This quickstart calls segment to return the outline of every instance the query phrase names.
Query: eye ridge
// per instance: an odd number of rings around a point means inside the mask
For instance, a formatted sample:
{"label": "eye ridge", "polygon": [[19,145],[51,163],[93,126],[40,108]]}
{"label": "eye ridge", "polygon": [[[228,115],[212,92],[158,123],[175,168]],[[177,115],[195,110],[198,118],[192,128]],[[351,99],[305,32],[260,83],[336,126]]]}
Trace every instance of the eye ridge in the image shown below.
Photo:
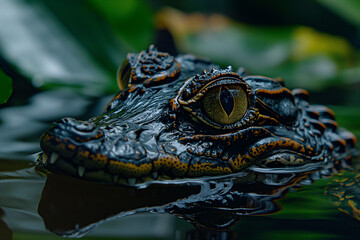
{"label": "eye ridge", "polygon": [[220,102],[220,105],[229,118],[234,109],[235,103],[234,97],[230,90],[226,87],[224,86],[220,88],[220,94],[219,98]]}

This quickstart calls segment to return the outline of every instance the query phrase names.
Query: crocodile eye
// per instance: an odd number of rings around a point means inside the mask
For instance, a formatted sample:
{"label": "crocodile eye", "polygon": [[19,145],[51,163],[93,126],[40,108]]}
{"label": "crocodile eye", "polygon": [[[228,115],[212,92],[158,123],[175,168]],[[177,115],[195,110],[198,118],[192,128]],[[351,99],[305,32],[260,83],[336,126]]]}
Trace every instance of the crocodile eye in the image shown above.
{"label": "crocodile eye", "polygon": [[210,119],[217,123],[222,124],[232,124],[238,122],[245,114],[247,110],[248,106],[247,97],[244,91],[240,86],[232,85],[226,86],[218,86],[211,89],[207,92],[203,99],[203,104],[205,112]]}
{"label": "crocodile eye", "polygon": [[131,69],[129,62],[126,60],[119,69],[117,73],[117,83],[120,90],[124,90],[128,85],[130,77]]}

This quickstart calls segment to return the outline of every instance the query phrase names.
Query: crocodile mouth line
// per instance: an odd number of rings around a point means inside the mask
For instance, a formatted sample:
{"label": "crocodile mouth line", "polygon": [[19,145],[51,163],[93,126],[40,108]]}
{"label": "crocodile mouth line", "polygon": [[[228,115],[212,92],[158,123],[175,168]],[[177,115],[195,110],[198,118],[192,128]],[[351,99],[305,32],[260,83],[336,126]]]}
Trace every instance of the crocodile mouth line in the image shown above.
{"label": "crocodile mouth line", "polygon": [[[144,187],[150,184],[180,184],[201,183],[206,180],[229,178],[235,175],[238,177],[243,175],[246,173],[229,173],[224,175],[220,174],[221,175],[204,176],[197,178],[192,178],[188,176],[178,177],[173,177],[161,172],[161,169],[157,171],[152,171],[147,175],[136,177],[126,177],[120,174],[113,174],[106,170],[106,168],[99,169],[87,168],[80,164],[76,163],[54,151],[44,151],[40,152],[36,161],[42,167],[41,170],[45,170],[47,173],[50,172],[57,174],[74,176],[82,179],[105,183],[109,184],[122,185],[133,187]],[[152,169],[154,169],[153,165]]]}
{"label": "crocodile mouth line", "polygon": [[[70,176],[79,177],[82,179],[87,179],[105,184],[111,184],[134,187],[141,189],[153,184],[166,185],[170,184],[189,185],[200,185],[202,186],[206,183],[212,184],[213,181],[231,183],[236,182],[243,183],[248,183],[248,177],[256,179],[258,174],[264,174],[265,178],[263,180],[264,182],[269,181],[273,181],[273,178],[270,178],[266,175],[274,173],[271,171],[260,171],[256,168],[251,168],[238,172],[223,175],[209,176],[205,176],[198,178],[171,178],[166,175],[158,175],[158,172],[152,172],[151,175],[145,176],[141,178],[128,178],[106,172],[103,170],[90,171],[85,169],[85,167],[71,163],[66,160],[57,153],[53,152],[50,153],[40,152],[37,161],[40,166],[46,166],[46,168],[41,168],[40,171],[49,171],[55,174],[61,174],[65,173]],[[283,174],[283,178],[289,178],[289,172],[285,171],[277,173]],[[298,173],[304,173],[303,169],[299,169]],[[293,174],[290,175],[290,181],[293,177]]]}
{"label": "crocodile mouth line", "polygon": [[159,175],[158,172],[154,171],[149,175],[138,178],[136,177],[124,177],[118,174],[112,174],[104,169],[89,169],[82,165],[71,162],[57,153],[58,152],[46,152],[42,151],[39,155],[37,162],[41,164],[51,171],[57,173],[65,173],[85,179],[90,179],[113,184],[119,184],[131,186],[134,186],[139,183],[144,183],[159,180],[168,180],[169,178],[165,175]]}
{"label": "crocodile mouth line", "polygon": [[[152,171],[149,175],[138,177],[127,177],[116,174],[109,173],[106,169],[96,169],[86,168],[85,166],[69,161],[69,159],[63,157],[56,152],[46,152],[44,151],[39,154],[37,161],[44,171],[47,170],[56,174],[63,174],[90,180],[109,184],[122,185],[133,187],[145,187],[149,184],[162,184],[166,183],[177,184],[203,183],[204,181],[213,180],[229,179],[234,177],[239,178],[247,176],[251,172],[261,174],[289,174],[289,168],[283,167],[275,168],[270,168],[257,166],[253,166],[238,172],[229,173],[224,175],[205,176],[198,178],[180,177],[172,178],[168,175],[162,174],[158,171]],[[300,166],[292,167],[292,172],[300,173],[305,172],[312,171],[321,167],[319,162],[315,163],[310,163]]]}
{"label": "crocodile mouth line", "polygon": [[38,154],[38,159],[36,160],[41,167],[41,171],[44,171],[63,175],[63,174],[90,180],[103,183],[127,186],[141,188],[146,187],[151,184],[202,184],[206,181],[224,179],[244,177],[249,173],[245,171],[236,173],[232,173],[224,175],[206,176],[198,178],[191,178],[187,177],[183,178],[172,178],[167,175],[163,175],[156,171],[151,172],[150,175],[139,177],[124,177],[120,175],[110,173],[102,169],[92,170],[94,169],[87,169],[83,166],[72,162],[70,162],[55,152],[44,152],[44,151]]}

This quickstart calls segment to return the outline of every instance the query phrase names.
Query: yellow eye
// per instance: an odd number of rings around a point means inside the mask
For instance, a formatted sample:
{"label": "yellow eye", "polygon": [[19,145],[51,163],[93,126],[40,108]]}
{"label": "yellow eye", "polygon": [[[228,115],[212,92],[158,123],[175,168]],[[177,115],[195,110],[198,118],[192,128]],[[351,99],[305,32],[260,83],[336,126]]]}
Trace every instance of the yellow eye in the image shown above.
{"label": "yellow eye", "polygon": [[240,121],[247,111],[248,105],[247,95],[241,87],[236,85],[229,85],[227,86],[218,86],[211,89],[207,92],[203,99],[203,103],[204,109],[208,117],[215,122],[221,124],[232,124]]}

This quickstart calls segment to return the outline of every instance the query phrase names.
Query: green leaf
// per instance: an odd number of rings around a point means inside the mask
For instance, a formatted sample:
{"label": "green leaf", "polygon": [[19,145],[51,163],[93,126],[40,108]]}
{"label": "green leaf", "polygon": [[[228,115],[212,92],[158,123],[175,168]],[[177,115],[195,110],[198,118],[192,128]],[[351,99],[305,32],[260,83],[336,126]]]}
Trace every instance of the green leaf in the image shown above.
{"label": "green leaf", "polygon": [[360,1],[358,0],[318,0],[318,2],[329,8],[331,10],[349,22],[360,28],[360,13],[359,15],[360,9]]}
{"label": "green leaf", "polygon": [[91,5],[104,17],[115,32],[136,51],[147,49],[154,39],[155,32],[154,19],[154,11],[150,7],[148,1],[140,0],[105,0],[107,1],[99,0],[86,0]]}
{"label": "green leaf", "polygon": [[10,78],[0,69],[0,104],[2,104],[6,102],[11,95],[12,91],[12,79]]}
{"label": "green leaf", "polygon": [[63,86],[75,88],[87,94],[96,95],[102,95],[107,92],[113,92],[117,90],[115,82],[116,69],[125,57],[129,48],[118,39],[111,31],[96,15],[88,6],[81,1],[50,1],[34,0],[30,1],[22,0],[2,0],[0,10],[0,55],[21,74],[32,81],[35,86],[44,88]]}
{"label": "green leaf", "polygon": [[117,70],[118,66],[124,59],[130,48],[124,41],[121,36],[116,36],[115,32],[110,27],[108,23],[101,18],[97,17],[98,13],[98,9],[93,9],[87,2],[83,1],[64,0],[60,1],[42,0],[37,0],[45,3],[46,6],[69,31],[74,38],[76,40],[88,51],[90,55],[96,62],[100,66],[104,67],[112,73]]}

